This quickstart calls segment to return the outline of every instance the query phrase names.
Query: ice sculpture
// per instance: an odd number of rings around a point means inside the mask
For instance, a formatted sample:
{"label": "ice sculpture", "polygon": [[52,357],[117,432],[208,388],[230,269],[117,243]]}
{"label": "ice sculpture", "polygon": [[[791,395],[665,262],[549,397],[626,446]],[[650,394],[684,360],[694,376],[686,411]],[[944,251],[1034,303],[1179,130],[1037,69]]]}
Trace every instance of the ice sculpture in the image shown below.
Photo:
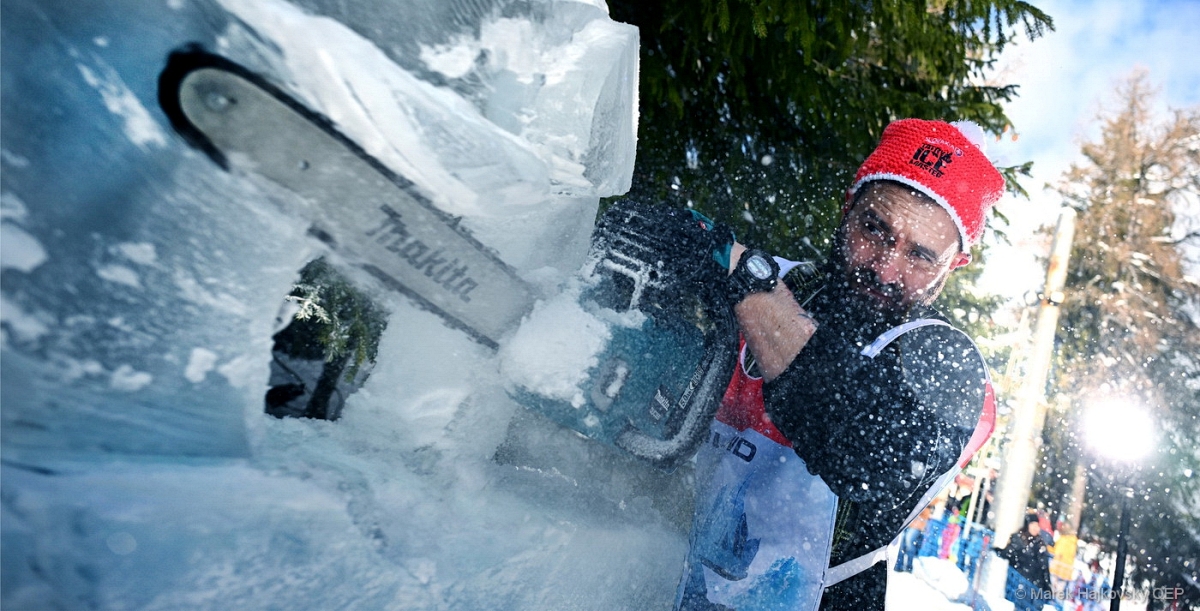
{"label": "ice sculpture", "polygon": [[[512,7],[500,3],[449,4],[430,17],[426,3],[306,3],[309,13],[287,3],[228,0],[221,4],[113,2],[104,6],[15,2],[5,6],[4,172],[6,405],[6,444],[207,455],[244,453],[240,390],[257,384],[262,370],[242,358],[261,350],[278,304],[262,295],[284,295],[298,268],[318,248],[303,236],[305,221],[276,214],[269,197],[218,171],[181,145],[155,108],[153,83],[169,50],[196,41],[281,82],[387,165],[414,181],[516,269],[533,274],[568,271],[578,263],[598,197],[622,193],[631,177],[636,124],[636,29],[609,21],[602,7],[568,1]],[[49,395],[71,390],[89,399],[45,403]],[[322,12],[369,30],[359,35]],[[146,435],[128,435],[128,426],[145,427]]]}
{"label": "ice sculpture", "polygon": [[3,496],[3,605],[19,607],[175,609],[190,608],[416,608],[651,607],[669,602],[681,538],[628,483],[614,478],[609,495],[636,525],[555,497],[541,481],[570,486],[570,474],[525,471],[491,461],[515,407],[499,389],[493,352],[382,287],[373,287],[392,314],[373,376],[339,424],[272,420],[262,413],[269,351],[280,305],[303,265],[327,249],[308,234],[307,219],[284,214],[287,195],[221,169],[173,134],[156,102],[156,80],[169,52],[192,42],[261,73],[331,121],[383,163],[410,180],[534,286],[547,293],[580,263],[599,198],[628,189],[636,139],[637,30],[610,20],[602,3],[569,1],[167,0],[6,0],[1,6],[3,68],[0,197]]}

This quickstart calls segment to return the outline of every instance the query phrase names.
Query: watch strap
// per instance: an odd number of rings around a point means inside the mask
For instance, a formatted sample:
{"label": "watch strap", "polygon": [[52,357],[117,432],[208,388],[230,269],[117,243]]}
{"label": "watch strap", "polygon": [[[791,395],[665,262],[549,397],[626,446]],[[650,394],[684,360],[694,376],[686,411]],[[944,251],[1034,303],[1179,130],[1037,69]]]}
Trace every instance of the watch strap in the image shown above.
{"label": "watch strap", "polygon": [[778,282],[779,266],[772,256],[762,250],[750,248],[744,251],[739,259],[737,266],[726,278],[726,298],[730,304],[738,303],[751,293],[769,292],[774,289]]}

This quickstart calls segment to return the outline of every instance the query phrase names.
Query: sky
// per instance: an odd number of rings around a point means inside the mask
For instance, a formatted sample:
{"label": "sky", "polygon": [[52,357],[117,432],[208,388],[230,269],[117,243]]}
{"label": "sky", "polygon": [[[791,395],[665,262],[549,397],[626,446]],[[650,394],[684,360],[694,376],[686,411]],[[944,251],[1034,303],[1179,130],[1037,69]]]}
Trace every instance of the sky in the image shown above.
{"label": "sky", "polygon": [[1017,44],[1007,48],[997,66],[998,80],[1019,85],[1019,97],[1004,106],[1017,134],[1015,141],[1010,132],[988,146],[988,154],[999,166],[1034,161],[1033,177],[1022,182],[1032,197],[1028,200],[1007,196],[997,208],[1013,222],[1006,230],[1013,246],[995,243],[980,281],[981,289],[1019,299],[1027,292],[1038,292],[1044,283],[1048,238],[1036,235],[1036,228],[1055,223],[1063,200],[1044,186],[1058,181],[1071,163],[1080,159],[1080,145],[1098,136],[1098,117],[1104,109],[1113,107],[1116,86],[1138,68],[1148,69],[1151,84],[1160,88],[1159,109],[1191,107],[1200,104],[1200,0],[1031,0],[1033,4],[1053,17],[1055,30],[1032,42],[1022,37]]}

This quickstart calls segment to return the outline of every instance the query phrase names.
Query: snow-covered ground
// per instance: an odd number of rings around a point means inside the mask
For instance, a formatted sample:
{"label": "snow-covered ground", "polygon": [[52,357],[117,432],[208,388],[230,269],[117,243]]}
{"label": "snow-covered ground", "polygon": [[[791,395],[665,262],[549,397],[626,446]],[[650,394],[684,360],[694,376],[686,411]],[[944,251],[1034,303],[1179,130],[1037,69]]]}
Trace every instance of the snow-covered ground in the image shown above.
{"label": "snow-covered ground", "polygon": [[[996,561],[997,573],[993,579],[985,568],[976,592],[969,591],[966,577],[952,561],[935,557],[919,557],[914,563],[914,570],[910,573],[889,572],[887,607],[888,611],[1013,611],[1015,604],[1003,598],[1004,575],[1008,566],[1001,561]],[[1122,608],[1131,611],[1145,611],[1149,602],[1135,595],[1122,602]],[[1053,605],[1045,605],[1045,611],[1058,611]],[[1075,607],[1065,604],[1064,609],[1073,611]],[[1108,603],[1103,602],[1099,608],[1108,609]],[[891,560],[894,565],[894,554]]]}
{"label": "snow-covered ground", "polygon": [[966,611],[971,610],[971,606],[966,604],[953,602],[933,585],[915,573],[899,573],[893,572],[889,577],[888,606],[889,611]]}
{"label": "snow-covered ground", "polygon": [[[915,558],[912,573],[889,571],[888,580],[887,611],[977,611],[983,609],[994,611],[1012,611],[1014,604],[1003,599],[1003,579],[989,586],[981,580],[977,591],[972,591],[965,574],[950,560],[929,556]],[[895,566],[893,553],[891,568]],[[1006,564],[1000,567],[1006,570]]]}

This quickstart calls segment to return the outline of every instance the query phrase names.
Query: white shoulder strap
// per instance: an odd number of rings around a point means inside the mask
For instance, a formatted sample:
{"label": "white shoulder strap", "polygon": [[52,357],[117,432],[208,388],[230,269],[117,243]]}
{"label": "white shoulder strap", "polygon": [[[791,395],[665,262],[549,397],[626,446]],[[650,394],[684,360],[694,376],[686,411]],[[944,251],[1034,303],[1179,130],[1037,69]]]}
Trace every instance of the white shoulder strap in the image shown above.
{"label": "white shoulder strap", "polygon": [[939,319],[923,318],[907,322],[887,330],[861,351],[861,354],[870,358],[875,358],[887,346],[903,334],[914,329],[926,326],[935,325],[945,326],[953,328],[949,323]]}
{"label": "white shoulder strap", "polygon": [[[827,569],[823,586],[828,588],[869,568],[876,563],[886,558],[887,546],[883,546],[856,558]],[[887,330],[861,351],[862,355],[872,359],[878,356],[884,348],[908,331],[925,326],[938,325],[954,328],[950,324],[939,319],[924,318],[910,321]],[[914,520],[924,508],[961,470],[956,465],[940,477],[926,492],[903,523],[905,527]]]}
{"label": "white shoulder strap", "polygon": [[827,569],[825,573],[824,588],[828,588],[866,570],[878,562],[886,559],[887,547],[885,546],[853,559]]}

